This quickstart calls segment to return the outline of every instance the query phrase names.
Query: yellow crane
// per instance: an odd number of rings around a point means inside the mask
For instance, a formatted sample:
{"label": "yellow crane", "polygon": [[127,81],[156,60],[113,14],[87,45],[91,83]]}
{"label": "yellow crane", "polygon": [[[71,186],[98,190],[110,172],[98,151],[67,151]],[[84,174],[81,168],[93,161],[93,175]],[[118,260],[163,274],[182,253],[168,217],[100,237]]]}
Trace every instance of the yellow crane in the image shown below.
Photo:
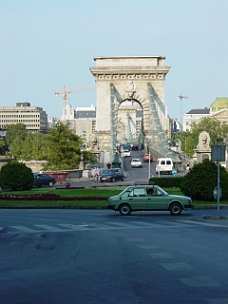
{"label": "yellow crane", "polygon": [[94,90],[96,89],[95,87],[87,88],[79,88],[75,90],[66,90],[66,86],[63,86],[63,91],[61,92],[57,92],[55,91],[54,93],[56,96],[63,95],[64,105],[66,105],[67,97],[67,95],[73,92],[77,92],[90,90]]}

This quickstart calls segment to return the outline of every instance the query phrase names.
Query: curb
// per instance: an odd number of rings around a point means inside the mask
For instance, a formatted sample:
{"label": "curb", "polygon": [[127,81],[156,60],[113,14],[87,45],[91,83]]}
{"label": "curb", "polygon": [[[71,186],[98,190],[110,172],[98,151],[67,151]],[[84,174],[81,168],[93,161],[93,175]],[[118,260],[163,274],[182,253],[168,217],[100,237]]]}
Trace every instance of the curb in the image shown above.
{"label": "curb", "polygon": [[227,220],[228,218],[228,216],[208,216],[204,215],[203,218],[203,219],[208,220]]}

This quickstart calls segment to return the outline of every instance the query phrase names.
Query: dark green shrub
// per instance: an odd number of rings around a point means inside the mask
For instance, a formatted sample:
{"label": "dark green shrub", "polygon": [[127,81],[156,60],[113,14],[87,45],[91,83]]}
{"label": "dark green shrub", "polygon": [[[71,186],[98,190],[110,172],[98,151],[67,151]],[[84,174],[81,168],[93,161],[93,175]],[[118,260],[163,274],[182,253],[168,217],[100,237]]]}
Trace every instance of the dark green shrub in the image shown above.
{"label": "dark green shrub", "polygon": [[1,168],[0,175],[0,187],[3,189],[7,189],[19,191],[20,190],[28,190],[32,188],[34,184],[34,177],[31,169],[27,167],[26,166],[25,164],[14,161],[8,163]]}
{"label": "dark green shrub", "polygon": [[[214,200],[213,191],[217,185],[218,175],[218,169],[217,164],[206,159],[201,163],[197,164],[192,168],[188,174],[186,174],[181,183],[180,188],[185,195],[189,196],[193,199],[208,201]],[[220,166],[220,186],[222,189],[222,195],[221,200],[228,199],[228,173],[225,168]]]}
{"label": "dark green shrub", "polygon": [[162,177],[156,177],[150,178],[149,183],[150,184],[155,184],[161,187],[170,188],[175,187],[180,188],[180,185],[183,179],[183,177],[182,176],[178,177],[176,176],[175,178],[174,176],[164,177],[160,176]]}

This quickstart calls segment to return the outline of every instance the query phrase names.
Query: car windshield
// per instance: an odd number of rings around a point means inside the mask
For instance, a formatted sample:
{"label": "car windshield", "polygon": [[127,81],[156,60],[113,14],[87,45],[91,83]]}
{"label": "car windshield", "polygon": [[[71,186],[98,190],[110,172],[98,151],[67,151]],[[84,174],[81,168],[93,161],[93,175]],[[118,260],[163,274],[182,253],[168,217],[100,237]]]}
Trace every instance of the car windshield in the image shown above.
{"label": "car windshield", "polygon": [[106,170],[105,170],[101,173],[104,174],[113,174],[114,170],[110,169]]}
{"label": "car windshield", "polygon": [[169,196],[169,194],[164,190],[158,186],[156,186],[156,187],[158,194]]}
{"label": "car windshield", "polygon": [[120,196],[126,192],[131,192],[134,187],[135,186],[130,186],[125,189],[119,194]]}

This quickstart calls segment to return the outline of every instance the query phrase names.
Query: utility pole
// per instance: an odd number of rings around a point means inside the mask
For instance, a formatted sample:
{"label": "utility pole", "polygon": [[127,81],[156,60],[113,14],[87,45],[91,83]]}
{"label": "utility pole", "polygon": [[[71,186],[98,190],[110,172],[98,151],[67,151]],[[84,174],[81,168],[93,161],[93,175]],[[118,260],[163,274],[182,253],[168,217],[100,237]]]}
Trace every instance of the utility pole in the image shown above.
{"label": "utility pole", "polygon": [[180,100],[180,113],[181,117],[180,118],[180,123],[183,131],[183,107],[182,100],[184,99],[188,99],[188,97],[183,95],[182,94],[181,92],[177,97],[178,97],[178,100]]}

